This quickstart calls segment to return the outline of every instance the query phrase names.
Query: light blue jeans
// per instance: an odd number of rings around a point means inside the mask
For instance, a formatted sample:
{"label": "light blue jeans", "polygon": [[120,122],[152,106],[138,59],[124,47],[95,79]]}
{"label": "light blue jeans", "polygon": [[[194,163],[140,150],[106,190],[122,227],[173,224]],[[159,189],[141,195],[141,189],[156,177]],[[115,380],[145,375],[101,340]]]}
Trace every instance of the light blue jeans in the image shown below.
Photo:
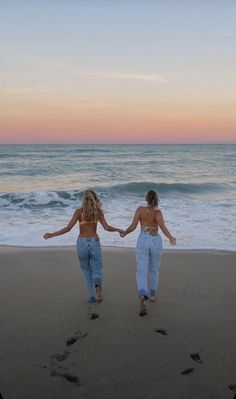
{"label": "light blue jeans", "polygon": [[155,235],[151,235],[148,231],[140,232],[137,243],[136,248],[136,265],[137,263],[136,279],[137,287],[139,296],[143,296],[147,298],[149,295],[154,296],[157,294],[157,288],[159,280],[159,273],[160,263],[162,251],[162,239],[159,234]]}
{"label": "light blue jeans", "polygon": [[95,287],[98,286],[102,289],[103,277],[102,273],[103,265],[101,253],[101,245],[99,239],[94,237],[90,238],[78,237],[77,242],[77,253],[84,276],[86,282],[89,300],[90,303],[96,302],[95,291]]}

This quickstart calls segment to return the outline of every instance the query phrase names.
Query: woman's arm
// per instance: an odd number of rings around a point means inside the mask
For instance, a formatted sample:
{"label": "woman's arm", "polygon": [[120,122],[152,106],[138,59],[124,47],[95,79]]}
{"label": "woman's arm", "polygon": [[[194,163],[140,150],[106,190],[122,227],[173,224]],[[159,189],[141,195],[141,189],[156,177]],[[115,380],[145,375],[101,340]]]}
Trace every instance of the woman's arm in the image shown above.
{"label": "woman's arm", "polygon": [[99,220],[105,230],[111,232],[117,232],[122,233],[123,231],[122,229],[116,228],[109,225],[106,221],[104,214],[102,210],[100,210]]}
{"label": "woman's arm", "polygon": [[77,209],[74,213],[71,219],[66,227],[58,231],[51,233],[45,233],[43,237],[47,240],[48,239],[57,236],[62,235],[70,231],[74,225],[75,225],[78,220],[79,210]]}
{"label": "woman's arm", "polygon": [[129,227],[122,233],[121,234],[122,237],[126,237],[124,236],[130,233],[135,230],[139,221],[139,213],[140,207],[138,208],[137,209],[133,218],[133,220]]}
{"label": "woman's arm", "polygon": [[162,231],[169,240],[171,245],[176,245],[176,238],[172,236],[168,229],[167,228],[165,224],[163,216],[161,211],[159,210],[157,217],[157,220],[158,224]]}

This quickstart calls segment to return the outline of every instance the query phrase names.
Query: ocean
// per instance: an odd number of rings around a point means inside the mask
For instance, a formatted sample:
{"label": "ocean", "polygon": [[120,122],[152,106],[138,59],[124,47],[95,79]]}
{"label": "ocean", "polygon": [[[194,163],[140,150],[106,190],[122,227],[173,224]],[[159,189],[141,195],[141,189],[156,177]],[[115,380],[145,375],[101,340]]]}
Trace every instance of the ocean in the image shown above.
{"label": "ocean", "polygon": [[[167,227],[177,239],[176,249],[212,249],[235,250],[236,238],[236,145],[203,145],[199,144],[189,145],[159,145],[155,144],[145,145],[59,145],[0,145],[0,245],[30,246],[34,247],[49,246],[74,246],[79,230],[79,226],[75,226],[72,231],[64,235],[45,241],[42,236],[46,232],[51,232],[66,226],[76,208],[80,206],[84,189],[92,188],[97,192],[102,202],[104,212],[108,223],[116,227],[125,228],[131,223],[136,207],[145,204],[145,193],[150,189],[156,189],[160,198],[160,205]],[[117,233],[105,232],[100,225],[98,229],[102,245],[134,247],[140,228],[122,239]],[[170,248],[167,238],[163,235],[164,248]]]}

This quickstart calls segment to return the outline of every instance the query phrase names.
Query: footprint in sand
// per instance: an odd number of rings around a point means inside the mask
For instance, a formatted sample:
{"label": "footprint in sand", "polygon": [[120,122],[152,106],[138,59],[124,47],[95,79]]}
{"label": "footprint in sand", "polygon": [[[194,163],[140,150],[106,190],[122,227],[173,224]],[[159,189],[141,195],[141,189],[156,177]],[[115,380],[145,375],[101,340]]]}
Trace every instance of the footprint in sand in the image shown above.
{"label": "footprint in sand", "polygon": [[234,392],[236,392],[236,385],[231,384],[227,387]]}
{"label": "footprint in sand", "polygon": [[201,359],[199,354],[198,353],[194,353],[190,355],[191,359],[196,362],[202,364],[203,362]]}
{"label": "footprint in sand", "polygon": [[71,346],[72,345],[78,340],[80,340],[88,336],[88,332],[82,333],[81,332],[79,329],[78,331],[76,331],[74,335],[71,337],[67,339],[66,344],[67,346]]}
{"label": "footprint in sand", "polygon": [[167,336],[168,335],[167,330],[163,329],[156,329],[155,331],[160,334],[163,335]]}
{"label": "footprint in sand", "polygon": [[92,320],[99,318],[99,315],[96,313],[91,313],[90,318]]}
{"label": "footprint in sand", "polygon": [[181,372],[181,375],[186,375],[191,373],[195,370],[193,368],[189,368],[184,370]]}
{"label": "footprint in sand", "polygon": [[50,371],[50,375],[51,377],[58,376],[66,372],[66,367],[65,367],[62,365],[57,363],[53,357],[51,360],[51,364],[49,369]]}
{"label": "footprint in sand", "polygon": [[70,354],[70,352],[66,350],[64,351],[62,352],[64,353],[58,354],[53,354],[51,357],[51,359],[55,359],[60,362],[64,361]]}
{"label": "footprint in sand", "polygon": [[69,382],[75,384],[76,386],[80,386],[81,385],[80,381],[78,377],[67,372],[67,368],[62,365],[58,363],[58,361],[60,362],[66,359],[61,357],[64,357],[59,355],[53,355],[51,358],[50,376],[53,377],[61,377],[65,379]]}
{"label": "footprint in sand", "polygon": [[77,386],[81,386],[81,383],[78,377],[74,375],[68,374],[70,373],[63,372],[59,370],[52,369],[51,372],[51,377],[61,377],[67,380],[68,382],[73,383]]}
{"label": "footprint in sand", "polygon": [[95,319],[99,318],[99,314],[95,312],[92,312],[92,310],[90,306],[88,309],[88,314],[91,320],[95,320]]}
{"label": "footprint in sand", "polygon": [[81,384],[79,378],[76,376],[71,375],[67,373],[62,373],[64,374],[59,374],[60,377],[65,378],[68,382],[73,383],[77,386],[81,386]]}
{"label": "footprint in sand", "polygon": [[80,337],[74,336],[69,338],[68,338],[66,342],[66,345],[69,346],[73,345],[78,339]]}
{"label": "footprint in sand", "polygon": [[[65,379],[69,382],[75,384],[76,386],[80,386],[81,384],[79,378],[75,375],[73,375],[67,372],[67,367],[66,367],[61,363],[65,360],[66,360],[71,353],[69,350],[65,350],[61,353],[56,353],[51,356],[50,374],[52,378],[53,377],[57,376],[61,377]],[[67,346],[71,346],[77,341],[83,339],[83,338],[88,336],[88,332],[83,333],[79,330],[77,330],[74,335],[70,337],[66,340],[66,344]]]}

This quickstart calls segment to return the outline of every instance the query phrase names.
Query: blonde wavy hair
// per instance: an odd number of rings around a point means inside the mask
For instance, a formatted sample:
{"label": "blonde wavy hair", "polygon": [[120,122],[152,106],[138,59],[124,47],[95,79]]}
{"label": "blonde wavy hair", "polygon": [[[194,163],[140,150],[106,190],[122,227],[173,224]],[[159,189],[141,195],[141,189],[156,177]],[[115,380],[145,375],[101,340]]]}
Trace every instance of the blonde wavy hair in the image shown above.
{"label": "blonde wavy hair", "polygon": [[99,215],[101,208],[101,203],[95,191],[91,190],[86,190],[84,193],[82,203],[82,212],[84,221],[92,223],[97,223],[98,219],[99,219]]}

